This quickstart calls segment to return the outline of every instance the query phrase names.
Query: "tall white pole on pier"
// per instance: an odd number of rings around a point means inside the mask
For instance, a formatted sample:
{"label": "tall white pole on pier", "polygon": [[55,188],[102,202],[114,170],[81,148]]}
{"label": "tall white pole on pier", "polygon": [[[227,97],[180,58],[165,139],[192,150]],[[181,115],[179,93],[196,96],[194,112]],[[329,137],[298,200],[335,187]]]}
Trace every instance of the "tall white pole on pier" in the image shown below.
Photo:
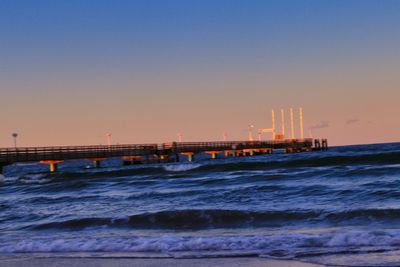
{"label": "tall white pole on pier", "polygon": [[252,131],[254,127],[254,125],[248,125],[248,139],[249,141],[253,141],[253,136]]}
{"label": "tall white pole on pier", "polygon": [[226,132],[224,132],[223,135],[223,141],[227,141],[227,136],[228,136]]}
{"label": "tall white pole on pier", "polygon": [[290,117],[291,133],[291,139],[292,139],[296,138],[294,136],[294,119],[293,112],[293,108],[290,108]]}
{"label": "tall white pole on pier", "polygon": [[284,109],[281,109],[281,130],[283,137],[285,134],[285,120],[284,113]]}
{"label": "tall white pole on pier", "polygon": [[303,122],[303,109],[301,108],[299,108],[299,112],[300,124],[300,129],[301,139],[304,139],[304,135]]}
{"label": "tall white pole on pier", "polygon": [[182,142],[182,137],[184,136],[180,133],[177,134],[178,138],[178,142]]}
{"label": "tall white pole on pier", "polygon": [[275,137],[275,114],[273,108],[271,112],[272,120],[272,138],[274,141]]}

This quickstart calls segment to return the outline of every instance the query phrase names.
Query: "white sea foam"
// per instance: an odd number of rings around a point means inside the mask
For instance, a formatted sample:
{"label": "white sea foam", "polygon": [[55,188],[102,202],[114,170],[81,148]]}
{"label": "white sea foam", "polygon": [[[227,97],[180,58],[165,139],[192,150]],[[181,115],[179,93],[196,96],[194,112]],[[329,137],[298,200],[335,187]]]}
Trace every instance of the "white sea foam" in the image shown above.
{"label": "white sea foam", "polygon": [[397,248],[400,244],[400,232],[360,232],[311,234],[301,233],[250,236],[207,236],[203,237],[193,236],[174,236],[146,237],[87,237],[62,239],[49,237],[45,239],[28,239],[16,241],[4,240],[0,240],[0,253],[43,252],[137,252],[160,253],[192,252],[194,253],[211,251],[214,252],[235,252],[240,251],[244,253],[257,251],[260,255],[273,257],[273,253],[278,250],[282,252],[282,256],[288,257],[295,256],[297,250],[304,252],[308,250],[323,249],[331,253],[338,250],[360,248],[373,247]]}
{"label": "white sea foam", "polygon": [[22,167],[27,166],[37,166],[38,164],[39,163],[24,162],[17,162],[19,163],[14,163],[15,166],[24,166]]}
{"label": "white sea foam", "polygon": [[198,168],[203,165],[195,163],[186,163],[184,164],[177,164],[165,165],[164,168],[165,170],[170,171],[177,172],[186,171]]}
{"label": "white sea foam", "polygon": [[22,183],[29,184],[41,184],[46,183],[51,181],[52,179],[49,178],[48,179],[46,174],[30,174],[19,177],[18,181]]}

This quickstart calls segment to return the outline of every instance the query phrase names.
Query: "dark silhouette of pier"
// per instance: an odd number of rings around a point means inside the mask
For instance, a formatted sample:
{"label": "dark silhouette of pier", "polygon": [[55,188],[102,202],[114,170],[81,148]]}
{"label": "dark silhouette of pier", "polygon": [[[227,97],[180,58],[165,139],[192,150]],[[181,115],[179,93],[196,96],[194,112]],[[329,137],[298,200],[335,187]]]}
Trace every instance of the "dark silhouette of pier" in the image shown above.
{"label": "dark silhouette of pier", "polygon": [[124,164],[147,163],[175,162],[179,161],[179,155],[183,155],[187,156],[188,161],[193,161],[196,154],[204,153],[209,154],[212,159],[216,159],[221,154],[226,157],[251,156],[260,154],[273,153],[273,151],[278,149],[283,150],[287,153],[309,152],[315,150],[326,150],[328,147],[326,139],[289,139],[285,140],[263,141],[242,141],[188,142],[177,142],[157,144],[110,145],[78,146],[37,147],[0,148],[0,173],[3,173],[3,167],[14,163],[23,162],[39,162],[43,164],[49,164],[51,173],[56,171],[58,164],[66,160],[81,159],[87,159],[93,161],[95,167],[100,167],[102,160],[113,157],[122,157]]}

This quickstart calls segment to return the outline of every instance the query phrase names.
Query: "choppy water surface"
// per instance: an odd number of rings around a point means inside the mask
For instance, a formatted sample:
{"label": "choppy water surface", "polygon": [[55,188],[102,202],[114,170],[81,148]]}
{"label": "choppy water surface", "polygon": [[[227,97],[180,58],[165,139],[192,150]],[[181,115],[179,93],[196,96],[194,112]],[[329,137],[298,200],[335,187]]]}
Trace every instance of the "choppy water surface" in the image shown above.
{"label": "choppy water surface", "polygon": [[117,159],[109,160],[104,168],[98,169],[87,168],[90,162],[78,161],[64,163],[57,174],[46,173],[47,167],[35,164],[19,164],[6,168],[5,178],[0,181],[0,253],[51,252],[69,253],[73,252],[126,253],[133,255],[159,255],[175,257],[200,257],[242,255],[302,260],[327,264],[371,266],[400,265],[400,144],[356,146],[333,148],[328,151],[297,154],[277,154],[243,158],[211,160],[204,159],[193,163],[120,167]]}

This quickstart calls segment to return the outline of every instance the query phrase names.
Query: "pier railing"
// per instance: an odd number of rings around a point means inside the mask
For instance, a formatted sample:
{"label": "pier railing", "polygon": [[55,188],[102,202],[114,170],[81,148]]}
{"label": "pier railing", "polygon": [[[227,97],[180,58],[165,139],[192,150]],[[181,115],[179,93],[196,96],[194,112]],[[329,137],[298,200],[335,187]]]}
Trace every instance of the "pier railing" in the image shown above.
{"label": "pier railing", "polygon": [[158,144],[141,144],[139,145],[127,145],[97,146],[69,146],[47,147],[30,147],[8,148],[0,148],[0,163],[26,162],[31,161],[54,160],[82,159],[87,158],[103,158],[125,156],[142,156],[156,154],[158,150]]}
{"label": "pier railing", "polygon": [[29,147],[7,148],[0,148],[0,164],[10,164],[16,162],[29,162],[49,160],[91,159],[96,158],[121,157],[126,156],[140,156],[163,155],[167,155],[183,153],[200,153],[210,151],[223,151],[234,150],[257,149],[303,149],[307,150],[312,148],[313,144],[313,139],[291,139],[287,140],[263,141],[227,141],[205,142],[178,142],[158,144],[113,145],[109,146],[104,145],[86,146],[68,146],[46,147]]}
{"label": "pier railing", "polygon": [[207,151],[219,151],[232,150],[255,149],[276,149],[299,148],[312,148],[313,143],[313,139],[291,139],[287,140],[261,141],[233,141],[211,142],[184,142],[176,143],[175,152],[179,153],[188,152],[192,152],[199,153]]}

